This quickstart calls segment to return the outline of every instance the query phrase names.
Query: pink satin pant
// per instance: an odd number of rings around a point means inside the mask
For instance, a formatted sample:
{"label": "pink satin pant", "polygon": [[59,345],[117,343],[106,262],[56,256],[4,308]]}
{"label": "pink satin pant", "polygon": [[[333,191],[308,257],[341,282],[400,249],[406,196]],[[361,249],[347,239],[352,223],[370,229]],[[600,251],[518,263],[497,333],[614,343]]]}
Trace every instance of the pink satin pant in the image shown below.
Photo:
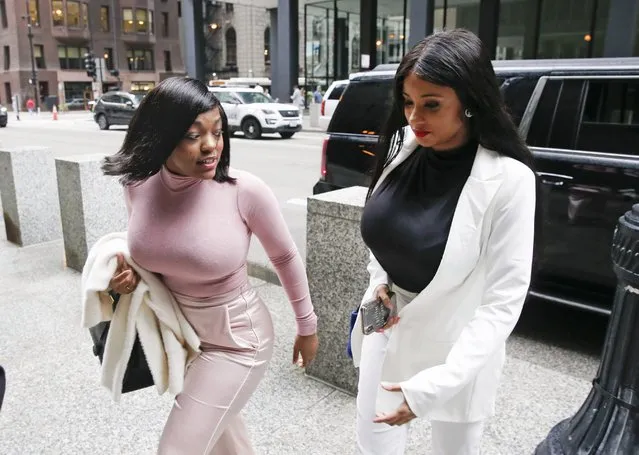
{"label": "pink satin pant", "polygon": [[265,373],[272,354],[274,335],[270,312],[254,290],[247,284],[234,291],[205,301],[193,301],[177,296],[184,314],[200,337],[202,353],[191,363],[186,372],[184,390],[176,398],[160,440],[158,455],[250,455],[254,453],[247,431],[239,413],[255,390]]}

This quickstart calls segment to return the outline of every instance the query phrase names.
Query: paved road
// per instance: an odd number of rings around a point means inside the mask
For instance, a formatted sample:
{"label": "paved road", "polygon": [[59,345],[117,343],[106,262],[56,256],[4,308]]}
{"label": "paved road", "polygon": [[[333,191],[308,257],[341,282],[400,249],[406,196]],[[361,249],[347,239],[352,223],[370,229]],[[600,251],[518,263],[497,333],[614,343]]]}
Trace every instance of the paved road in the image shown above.
{"label": "paved road", "polygon": [[[284,216],[303,257],[305,257],[306,197],[312,195],[312,188],[319,175],[321,144],[324,136],[317,132],[308,132],[302,131],[290,139],[285,140],[276,135],[269,135],[260,140],[253,141],[244,139],[241,134],[231,139],[232,166],[255,173],[271,186],[280,203]],[[91,119],[90,114],[82,113],[60,114],[58,121],[53,121],[49,112],[38,117],[23,114],[19,123],[11,113],[8,127],[0,130],[0,143],[2,147],[16,147],[28,145],[50,146],[54,157],[96,153],[111,154],[117,152],[126,134],[126,128],[116,127],[112,130],[100,131],[97,126]],[[266,255],[258,242],[254,242],[251,248],[251,259],[263,264],[267,262]]]}

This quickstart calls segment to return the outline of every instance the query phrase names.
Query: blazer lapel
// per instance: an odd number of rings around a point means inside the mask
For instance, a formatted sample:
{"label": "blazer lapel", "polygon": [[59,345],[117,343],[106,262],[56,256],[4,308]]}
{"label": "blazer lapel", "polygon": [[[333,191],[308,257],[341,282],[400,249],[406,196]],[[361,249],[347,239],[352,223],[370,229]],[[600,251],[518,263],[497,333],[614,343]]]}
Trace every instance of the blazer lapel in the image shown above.
{"label": "blazer lapel", "polygon": [[[441,262],[432,281],[416,298],[414,303],[440,294],[463,280],[474,266],[479,258],[480,250],[480,234],[485,214],[494,196],[502,181],[501,176],[501,166],[498,158],[498,154],[479,146],[473,166],[469,177],[463,188],[454,213],[450,231]],[[417,305],[407,305],[402,311],[409,310]]]}
{"label": "blazer lapel", "polygon": [[418,144],[415,136],[413,132],[409,127],[404,127],[404,141],[401,149],[395,158],[383,171],[374,188],[373,193],[393,170],[408,158],[417,148]]}

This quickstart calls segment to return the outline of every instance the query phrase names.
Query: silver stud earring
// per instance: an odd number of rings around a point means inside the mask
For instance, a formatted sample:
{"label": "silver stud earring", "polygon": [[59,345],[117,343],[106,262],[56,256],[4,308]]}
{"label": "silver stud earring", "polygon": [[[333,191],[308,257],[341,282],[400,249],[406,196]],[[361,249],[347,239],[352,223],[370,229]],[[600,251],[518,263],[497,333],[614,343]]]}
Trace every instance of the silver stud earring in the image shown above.
{"label": "silver stud earring", "polygon": [[473,113],[468,109],[466,109],[464,113],[467,118],[469,118],[473,117]]}

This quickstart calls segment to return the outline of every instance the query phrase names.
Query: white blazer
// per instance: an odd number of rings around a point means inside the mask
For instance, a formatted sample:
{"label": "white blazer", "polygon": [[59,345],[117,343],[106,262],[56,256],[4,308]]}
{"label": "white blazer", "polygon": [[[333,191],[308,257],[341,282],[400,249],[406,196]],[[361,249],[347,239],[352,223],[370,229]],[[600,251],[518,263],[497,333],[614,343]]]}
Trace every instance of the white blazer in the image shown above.
{"label": "white blazer", "polygon": [[[102,321],[111,321],[101,368],[101,384],[110,390],[114,401],[119,401],[125,372],[137,333],[140,339],[158,393],[163,394],[166,390],[175,395],[182,391],[186,367],[199,353],[200,341],[196,333],[184,316],[171,293],[155,275],[138,266],[130,257],[127,244],[127,236],[125,232],[109,234],[99,239],[89,252],[82,274],[82,327],[90,328]],[[133,293],[121,296],[114,314],[110,296],[105,292],[117,266],[116,253],[123,253],[126,261],[140,275],[141,280]]]}
{"label": "white blazer", "polygon": [[[400,321],[390,332],[382,373],[382,381],[400,384],[404,394],[383,391],[378,394],[377,409],[384,412],[396,409],[404,398],[416,416],[451,422],[471,422],[484,419],[494,414],[494,404],[505,356],[505,343],[520,316],[530,283],[533,249],[536,190],[534,173],[522,163],[479,146],[469,177],[462,191],[454,213],[450,233],[439,268],[430,284],[409,304],[399,312]],[[383,172],[375,188],[419,146],[411,129],[406,129],[404,145],[396,157]],[[379,284],[391,284],[387,275],[372,254],[369,265],[370,283],[362,301],[370,299]],[[352,349],[355,366],[359,366],[363,337],[359,315],[352,334]]]}

